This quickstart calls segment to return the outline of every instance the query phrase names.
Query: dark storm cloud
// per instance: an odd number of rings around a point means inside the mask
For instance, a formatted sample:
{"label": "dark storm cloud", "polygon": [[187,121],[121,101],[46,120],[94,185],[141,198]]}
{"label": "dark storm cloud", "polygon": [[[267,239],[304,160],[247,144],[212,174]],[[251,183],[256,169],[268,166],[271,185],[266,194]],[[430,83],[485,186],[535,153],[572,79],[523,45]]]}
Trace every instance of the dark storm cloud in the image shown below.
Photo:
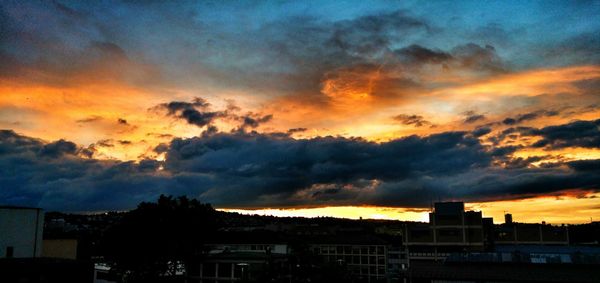
{"label": "dark storm cloud", "polygon": [[215,119],[220,116],[220,113],[216,112],[201,112],[194,109],[186,109],[181,112],[179,117],[184,119],[190,124],[192,124],[201,127],[205,126],[211,123]]}
{"label": "dark storm cloud", "polygon": [[458,58],[463,66],[473,70],[483,71],[504,72],[505,68],[504,63],[496,53],[495,47],[488,45],[482,47],[479,45],[472,43],[458,46],[451,51],[454,57]]}
{"label": "dark storm cloud", "polygon": [[532,162],[537,162],[543,160],[547,158],[546,156],[534,156],[525,158],[520,157],[509,159],[503,164],[505,168],[510,169],[524,168],[530,166]]}
{"label": "dark storm cloud", "polygon": [[90,159],[94,157],[94,155],[97,151],[96,146],[93,144],[86,147],[80,148],[79,153],[82,157]]}
{"label": "dark storm cloud", "polygon": [[490,152],[491,155],[497,158],[502,158],[512,154],[522,147],[518,146],[496,146],[498,147],[494,147]]}
{"label": "dark storm cloud", "polygon": [[100,140],[95,143],[94,146],[107,147],[114,147],[114,141],[110,139],[102,139],[104,140]]}
{"label": "dark storm cloud", "polygon": [[468,111],[464,113],[465,117],[465,121],[464,119],[463,123],[469,124],[477,122],[485,119],[485,115],[476,113],[477,112],[472,111]]}
{"label": "dark storm cloud", "polygon": [[281,205],[300,205],[308,200],[294,200],[295,196],[303,191],[322,184],[336,184],[340,185],[374,179],[388,181],[407,179],[417,175],[444,176],[478,167],[486,167],[490,162],[490,158],[476,139],[461,132],[450,132],[422,138],[413,136],[381,144],[372,143],[359,139],[352,139],[325,137],[306,140],[298,140],[284,137],[276,138],[259,134],[218,134],[207,137],[172,140],[164,168],[173,172],[191,172],[209,174],[223,183],[222,188],[209,192],[216,198],[212,201],[244,206],[249,205],[268,205],[261,200],[265,198]]}
{"label": "dark storm cloud", "polygon": [[559,111],[551,110],[541,110],[537,111],[528,113],[520,114],[515,117],[511,117],[505,118],[502,122],[503,124],[508,125],[513,125],[521,123],[526,121],[533,120],[537,119],[541,117],[546,117],[555,116],[560,114]]}
{"label": "dark storm cloud", "polygon": [[154,148],[154,152],[159,153],[164,153],[168,151],[169,149],[169,145],[165,143],[161,143]]}
{"label": "dark storm cloud", "polygon": [[240,129],[251,128],[257,128],[260,124],[268,122],[273,119],[273,115],[270,114],[268,115],[261,116],[257,114],[250,113],[246,115],[239,118],[242,120],[242,126],[241,124]]}
{"label": "dark storm cloud", "polygon": [[156,175],[157,161],[151,160],[143,160],[137,164],[132,162],[106,161],[80,157],[79,154],[88,149],[77,148],[73,143],[64,140],[48,143],[35,139],[17,134],[13,131],[3,130],[0,134],[0,202],[4,204],[38,206],[48,209],[54,209],[74,211],[88,211],[112,209],[126,209],[133,208],[136,202],[151,199],[166,191],[166,183],[177,192],[179,183],[173,178],[168,180]]}
{"label": "dark storm cloud", "polygon": [[[517,199],[529,196],[534,196],[550,194],[559,192],[568,188],[574,189],[589,190],[596,192],[600,190],[600,175],[588,172],[568,171],[557,169],[542,169],[533,169],[499,170],[486,172],[477,177],[467,181],[462,188],[457,188],[462,194],[465,199],[473,199],[474,196],[469,196],[470,192],[477,190],[478,194],[477,198],[484,200],[492,200],[496,199],[500,196],[504,199]],[[462,195],[458,191],[456,195]]]}
{"label": "dark storm cloud", "polygon": [[600,159],[596,159],[594,160],[584,160],[572,161],[568,163],[568,166],[572,168],[577,171],[583,171],[581,172],[592,171],[599,172],[600,170]]}
{"label": "dark storm cloud", "polygon": [[509,125],[513,125],[517,123],[516,119],[512,118],[505,118],[503,121],[504,124]]}
{"label": "dark storm cloud", "polygon": [[532,137],[537,137],[541,138],[530,145],[532,147],[554,149],[558,149],[572,147],[595,148],[600,148],[600,119],[596,120],[580,120],[571,122],[566,124],[543,127],[544,128],[524,127],[523,126],[507,128],[495,136],[489,138],[488,140],[492,142],[496,145],[503,141],[509,141],[519,139],[526,139]]}
{"label": "dark storm cloud", "polygon": [[478,72],[499,73],[506,72],[507,69],[502,59],[498,56],[494,47],[490,45],[483,46],[473,43],[466,43],[468,44],[458,45],[448,51],[430,49],[420,45],[413,44],[406,47],[395,50],[394,52],[399,58],[401,63],[410,66],[414,66],[418,67],[427,64],[439,64],[447,68],[457,68],[478,71]]}
{"label": "dark storm cloud", "polygon": [[207,100],[197,97],[190,102],[172,101],[174,102],[165,103],[158,106],[162,107],[168,110],[168,114],[170,115],[174,115],[178,113],[179,112],[190,109],[197,109],[195,108],[205,109],[209,107],[210,105],[211,104],[206,101]]}
{"label": "dark storm cloud", "polygon": [[520,135],[521,132],[525,132],[528,133],[535,129],[531,127],[524,127],[518,126],[520,127],[512,127],[502,130],[501,132],[494,136],[488,138],[488,141],[492,142],[494,145],[498,145],[503,141],[513,141],[517,139]]}
{"label": "dark storm cloud", "polygon": [[299,133],[304,132],[308,130],[307,128],[290,128],[292,129],[288,129],[287,133],[290,134]]}
{"label": "dark storm cloud", "polygon": [[58,157],[69,154],[72,155],[77,152],[77,146],[75,143],[67,141],[61,139],[61,140],[43,145],[40,150],[38,155],[48,157]]}
{"label": "dark storm cloud", "polygon": [[562,148],[569,147],[600,148],[600,119],[596,120],[588,121],[577,121],[562,125],[544,127],[540,129],[526,130],[521,131],[521,135],[533,135],[543,137],[532,146],[536,147]]}
{"label": "dark storm cloud", "polygon": [[428,125],[432,125],[432,123],[424,119],[422,116],[413,114],[414,115],[401,114],[400,115],[394,116],[393,119],[405,125],[413,125],[416,127],[420,127]]}
{"label": "dark storm cloud", "polygon": [[333,25],[332,35],[329,42],[331,45],[345,51],[348,55],[374,56],[385,50],[389,45],[405,35],[405,33],[417,30],[427,30],[428,27],[426,23],[407,14],[403,11],[396,11],[391,13],[365,16],[352,20],[339,22]]}
{"label": "dark storm cloud", "polygon": [[231,120],[239,122],[239,126],[235,130],[243,132],[249,129],[254,129],[265,123],[270,122],[273,118],[273,114],[268,114],[264,115],[259,113],[255,113],[249,112],[243,115],[237,114],[240,109],[230,102],[225,110],[217,111],[211,111],[210,108],[211,105],[204,99],[196,97],[190,102],[175,101],[158,105],[150,109],[151,111],[162,110],[167,110],[166,115],[184,120],[189,124],[195,125],[199,127],[206,127],[206,133],[213,133],[218,130],[212,123],[218,119],[222,119]]}
{"label": "dark storm cloud", "polygon": [[472,134],[477,137],[479,137],[490,133],[493,130],[489,127],[479,127],[473,131]]}
{"label": "dark storm cloud", "polygon": [[209,111],[208,109],[210,105],[207,101],[201,98],[196,98],[191,102],[176,101],[160,104],[152,109],[163,109],[167,110],[167,115],[178,118],[183,119],[188,123],[199,127],[203,127],[211,124],[216,119],[228,115],[224,112],[220,111]]}
{"label": "dark storm cloud", "polygon": [[[99,210],[131,208],[141,201],[154,199],[161,194],[190,195],[219,206],[240,207],[282,207],[316,205],[350,205],[363,204],[420,207],[426,206],[431,199],[446,198],[482,201],[506,197],[515,199],[575,189],[598,192],[600,183],[596,160],[569,162],[554,166],[530,167],[531,162],[543,161],[543,157],[523,159],[509,157],[518,147],[491,147],[482,145],[475,134],[468,132],[446,132],[423,137],[411,136],[382,143],[375,143],[356,138],[322,137],[307,139],[294,139],[285,134],[265,134],[241,132],[225,133],[213,132],[189,139],[175,138],[168,144],[162,144],[154,150],[158,153],[166,153],[166,161],[143,160],[138,163],[92,159],[95,148],[79,148],[69,141],[61,140],[49,143],[19,135],[11,131],[0,131],[0,200],[7,204],[40,206],[49,209],[74,210]],[[569,124],[553,127],[574,127]],[[536,131],[548,131],[547,127]]]}
{"label": "dark storm cloud", "polygon": [[414,44],[397,50],[395,52],[404,61],[408,63],[418,64],[431,63],[443,63],[453,58],[449,53],[433,50]]}

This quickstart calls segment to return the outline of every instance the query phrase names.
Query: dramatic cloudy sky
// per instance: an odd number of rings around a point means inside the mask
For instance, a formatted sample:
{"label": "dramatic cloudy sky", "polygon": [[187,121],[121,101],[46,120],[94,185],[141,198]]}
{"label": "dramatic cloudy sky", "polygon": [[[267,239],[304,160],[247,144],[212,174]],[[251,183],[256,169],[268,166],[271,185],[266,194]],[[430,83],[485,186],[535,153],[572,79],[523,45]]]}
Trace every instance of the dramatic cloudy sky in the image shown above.
{"label": "dramatic cloudy sky", "polygon": [[519,221],[583,222],[600,213],[600,1],[419,1],[292,1],[168,1],[5,1],[0,2],[0,130],[0,196],[0,204],[38,206],[49,210],[80,211],[128,210],[161,194],[188,195],[224,209],[259,209],[263,212],[286,215],[323,215],[420,219],[433,200],[463,200],[488,215],[499,217],[504,210],[513,212]]}

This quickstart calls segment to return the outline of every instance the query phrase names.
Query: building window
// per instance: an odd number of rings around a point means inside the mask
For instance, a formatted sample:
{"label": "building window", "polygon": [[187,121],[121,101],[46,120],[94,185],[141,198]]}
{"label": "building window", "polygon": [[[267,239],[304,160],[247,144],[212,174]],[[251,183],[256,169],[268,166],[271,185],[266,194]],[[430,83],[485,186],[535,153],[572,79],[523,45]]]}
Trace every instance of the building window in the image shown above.
{"label": "building window", "polygon": [[205,277],[212,277],[210,278],[216,277],[216,263],[206,263],[204,264],[203,265],[202,272],[202,276]]}
{"label": "building window", "polygon": [[344,249],[344,253],[347,254],[352,254],[352,251],[351,246],[345,246]]}
{"label": "building window", "polygon": [[230,263],[219,263],[217,277],[224,278],[231,278],[232,276],[232,264]]}
{"label": "building window", "polygon": [[6,249],[6,258],[12,258],[14,255],[14,247],[10,246],[9,245]]}

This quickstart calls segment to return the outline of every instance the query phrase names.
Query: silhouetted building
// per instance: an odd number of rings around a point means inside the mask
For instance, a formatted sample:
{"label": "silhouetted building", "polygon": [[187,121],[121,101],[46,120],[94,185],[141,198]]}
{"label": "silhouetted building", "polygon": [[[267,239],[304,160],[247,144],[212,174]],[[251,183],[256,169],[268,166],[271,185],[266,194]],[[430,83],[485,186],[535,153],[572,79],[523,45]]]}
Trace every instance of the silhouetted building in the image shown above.
{"label": "silhouetted building", "polygon": [[322,257],[323,262],[328,263],[342,265],[349,271],[352,276],[361,282],[388,282],[388,280],[404,278],[404,273],[408,267],[408,260],[406,252],[403,248],[401,243],[393,244],[378,236],[366,234],[358,234],[348,234],[317,237],[310,239],[312,252]]}
{"label": "silhouetted building", "polygon": [[235,251],[231,252],[212,253],[205,256],[197,266],[189,268],[187,272],[187,282],[220,282],[218,283],[245,281],[256,282],[283,282],[289,275],[289,267],[287,255],[256,252],[250,252]]}
{"label": "silhouetted building", "polygon": [[0,211],[0,282],[7,282],[36,283],[40,282],[55,283],[80,283],[93,282],[93,266],[91,262],[75,260],[71,252],[66,246],[58,247],[53,247],[53,244],[49,244],[49,248],[46,252],[53,250],[52,254],[58,255],[62,253],[62,258],[44,258],[43,240],[44,215],[42,209],[36,208],[1,206]]}
{"label": "silhouetted building", "polygon": [[585,283],[600,282],[600,270],[597,265],[584,265],[553,263],[547,264],[517,262],[485,261],[452,261],[448,260],[443,262],[437,261],[419,261],[412,264],[410,274],[411,280],[409,281],[415,283],[446,282],[475,282],[479,283],[506,282],[554,282]]}
{"label": "silhouetted building", "polygon": [[600,270],[598,266],[600,262],[600,247],[580,247],[537,245],[514,245],[512,246],[496,246],[496,252],[488,252],[454,253],[448,256],[443,262],[425,261],[414,262],[411,267],[411,274],[412,282],[600,282]]}
{"label": "silhouetted building", "polygon": [[512,224],[513,222],[512,214],[508,213],[504,215],[505,219],[505,224]]}
{"label": "silhouetted building", "polygon": [[409,255],[410,259],[416,259],[439,260],[444,258],[453,252],[478,251],[484,251],[484,245],[483,222],[481,212],[469,211],[464,212],[464,203],[460,202],[444,202],[440,203],[435,203],[434,211],[429,214],[430,223],[408,223],[406,230],[406,243],[408,247]]}
{"label": "silhouetted building", "polygon": [[[220,242],[206,245],[208,253],[187,264],[187,274],[188,282],[230,282],[242,280],[257,282],[304,282],[308,280],[322,282],[327,282],[325,273],[343,275],[345,279],[337,282],[403,282],[409,267],[407,251],[400,235],[392,231],[380,231],[379,235],[371,231],[346,230],[342,228],[332,229],[327,233],[311,233],[317,230],[314,226],[306,226],[310,228],[304,233],[295,228],[288,233],[259,231],[247,232],[227,232],[215,238]],[[401,233],[403,226],[399,226],[397,233]]]}
{"label": "silhouetted building", "polygon": [[290,249],[286,239],[275,233],[261,232],[229,232],[221,234],[211,243],[205,246],[208,253],[188,262],[186,266],[186,276],[187,282],[236,282],[240,281],[261,282],[281,282],[284,278],[288,278],[290,273],[289,258]]}
{"label": "silhouetted building", "polygon": [[567,226],[554,226],[547,224],[536,224],[514,223],[497,225],[494,237],[494,244],[510,244],[521,245],[526,244],[533,245],[531,244],[544,245],[569,245],[569,232]]}
{"label": "silhouetted building", "polygon": [[569,241],[571,244],[592,245],[600,245],[600,222],[594,222],[582,224],[570,225],[568,226],[569,236]]}
{"label": "silhouetted building", "polygon": [[0,206],[0,258],[27,258],[40,257],[42,250],[42,244],[44,217],[43,211],[38,208],[4,206]]}
{"label": "silhouetted building", "polygon": [[92,263],[88,261],[84,261],[49,258],[5,258],[0,260],[0,282],[38,283],[42,282],[47,283],[91,283],[94,279],[93,267]]}

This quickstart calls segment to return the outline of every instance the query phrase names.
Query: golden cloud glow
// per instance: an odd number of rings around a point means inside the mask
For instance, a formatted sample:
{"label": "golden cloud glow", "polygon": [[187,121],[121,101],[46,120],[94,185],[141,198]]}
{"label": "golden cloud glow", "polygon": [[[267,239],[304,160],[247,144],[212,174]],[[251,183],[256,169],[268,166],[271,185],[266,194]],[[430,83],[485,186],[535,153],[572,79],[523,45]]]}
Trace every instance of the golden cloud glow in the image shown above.
{"label": "golden cloud glow", "polygon": [[438,90],[433,93],[448,96],[448,98],[467,97],[477,99],[491,99],[496,96],[514,96],[519,95],[534,96],[546,94],[566,93],[575,94],[581,93],[581,90],[573,85],[574,82],[600,78],[600,67],[596,66],[578,66],[572,67],[553,69],[545,69],[528,71],[517,73],[497,76],[483,81],[452,88]]}

